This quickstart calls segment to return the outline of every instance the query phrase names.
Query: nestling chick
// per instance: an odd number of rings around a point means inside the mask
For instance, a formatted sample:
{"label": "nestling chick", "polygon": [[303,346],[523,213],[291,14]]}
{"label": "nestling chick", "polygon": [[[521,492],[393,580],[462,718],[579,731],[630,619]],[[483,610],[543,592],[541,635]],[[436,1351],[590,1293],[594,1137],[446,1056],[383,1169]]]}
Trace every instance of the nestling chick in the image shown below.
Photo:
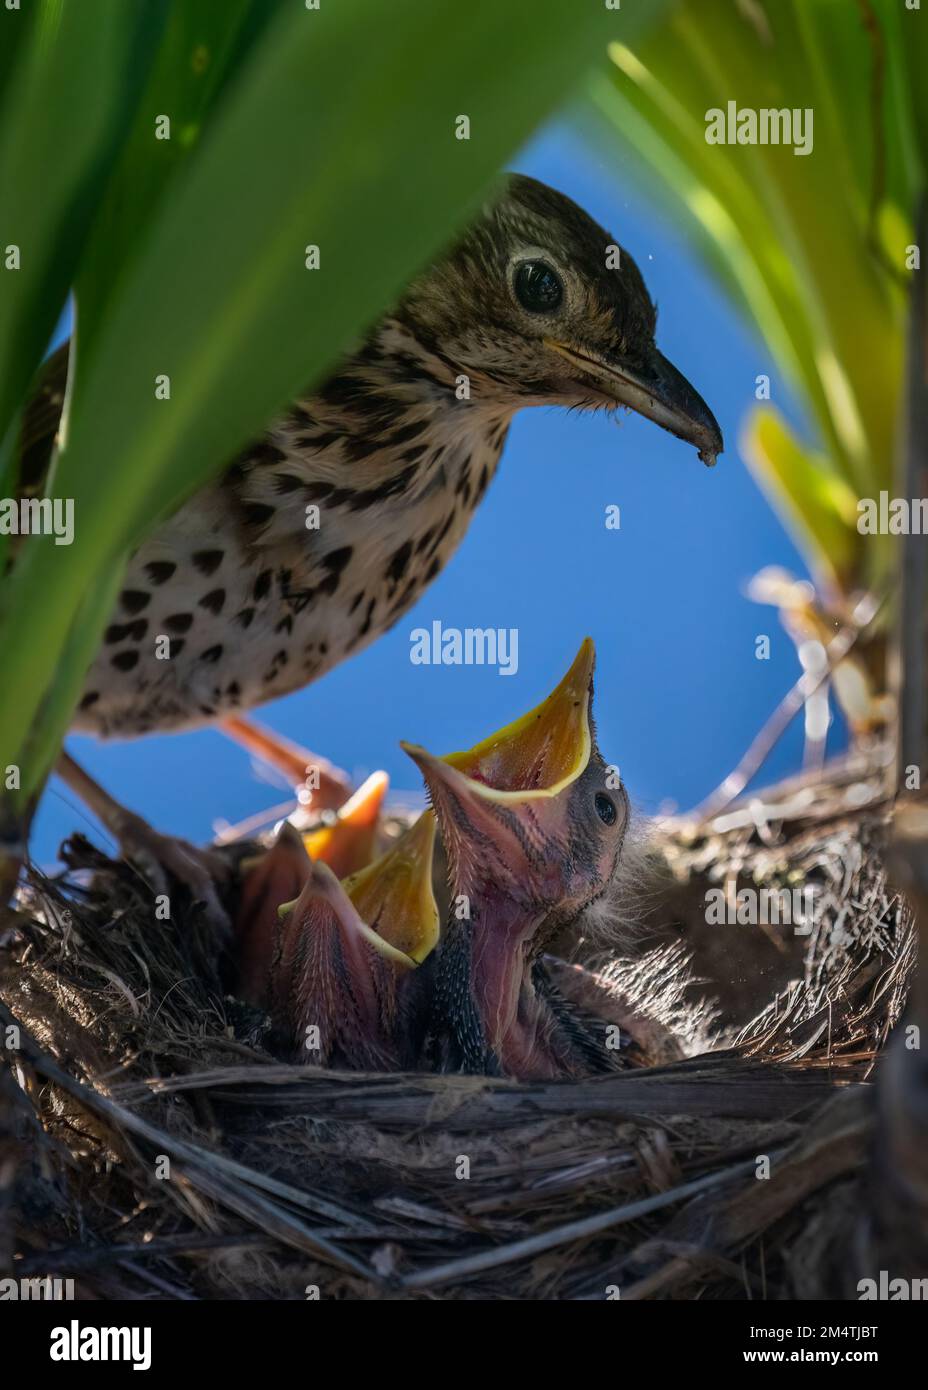
{"label": "nestling chick", "polygon": [[587,639],[567,674],[549,698],[524,717],[468,751],[437,759],[420,748],[406,746],[425,776],[448,856],[452,898],[451,916],[437,966],[434,1024],[441,1068],[533,1078],[611,1069],[616,1060],[552,985],[540,960],[548,940],[603,891],[614,873],[624,839],[628,815],[628,800],[614,769],[608,769],[595,744],[591,712],[594,649]]}
{"label": "nestling chick", "polygon": [[269,1004],[274,1030],[296,1060],[357,1070],[388,1070],[415,1065],[423,1032],[424,998],[414,978],[419,964],[427,958],[438,938],[438,913],[431,889],[435,818],[426,812],[378,862],[341,885],[327,865],[315,861],[298,900],[283,909],[270,974]]}
{"label": "nestling chick", "polygon": [[232,952],[235,993],[254,1006],[266,1006],[269,992],[269,976],[279,924],[278,907],[297,898],[309,878],[313,859],[325,863],[339,879],[369,864],[375,847],[380,813],[389,782],[385,772],[373,773],[328,822],[319,828],[302,834],[288,820],[283,823],[273,844],[266,851],[240,864],[241,888],[233,923]]}

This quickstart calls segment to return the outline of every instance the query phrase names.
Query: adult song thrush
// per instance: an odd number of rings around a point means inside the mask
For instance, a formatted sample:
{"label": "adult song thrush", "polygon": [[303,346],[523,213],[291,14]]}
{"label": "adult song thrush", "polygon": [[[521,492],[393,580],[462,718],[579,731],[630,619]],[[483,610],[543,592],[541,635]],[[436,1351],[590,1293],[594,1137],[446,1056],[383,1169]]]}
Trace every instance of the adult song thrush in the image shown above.
{"label": "adult song thrush", "polygon": [[[188,728],[238,713],[307,684],[395,623],[448,562],[494,475],[511,419],[522,406],[554,404],[583,409],[630,407],[695,446],[706,464],[724,447],[719,427],[703,399],[655,346],[655,309],[634,259],[570,199],[531,178],[511,175],[502,193],[439,261],[422,274],[325,383],[290,407],[219,476],[155,529],[133,556],[101,648],[88,674],[72,728],[106,737]],[[66,345],[50,360],[42,386],[23,424],[25,480],[41,478],[57,427],[67,355]],[[61,769],[84,798],[94,787],[68,759]],[[307,506],[320,507],[319,529],[307,529]],[[128,824],[111,816],[117,834]]]}
{"label": "adult song thrush", "polygon": [[[421,277],[325,384],[283,414],[212,484],[202,489],[143,543],[133,557],[101,649],[88,675],[73,728],[105,736],[191,727],[285,694],[315,679],[393,624],[448,562],[495,473],[510,421],[522,406],[630,407],[695,445],[708,463],[723,449],[719,427],[703,400],[654,345],[655,311],[633,257],[622,251],[619,269],[606,268],[612,237],[565,196],[528,177],[512,176],[505,191],[447,255]],[[25,461],[33,477],[53,443],[67,348],[51,360],[46,380],[24,424]],[[321,508],[320,529],[306,529],[308,504]],[[170,637],[170,660],[156,659],[157,636]]]}

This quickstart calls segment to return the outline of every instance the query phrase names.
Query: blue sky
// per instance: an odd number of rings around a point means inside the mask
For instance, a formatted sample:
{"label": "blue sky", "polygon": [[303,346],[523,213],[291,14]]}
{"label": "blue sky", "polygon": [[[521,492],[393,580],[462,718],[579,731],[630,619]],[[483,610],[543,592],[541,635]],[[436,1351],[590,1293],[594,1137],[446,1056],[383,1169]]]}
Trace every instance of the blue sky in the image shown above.
{"label": "blue sky", "polygon": [[[736,763],[758,729],[800,673],[793,646],[772,609],[749,602],[742,590],[754,572],[771,563],[806,573],[795,548],[738,457],[737,440],[760,371],[770,374],[774,402],[795,420],[785,385],[759,338],[740,321],[702,267],[681,232],[564,123],[547,126],[512,165],[573,196],[634,255],[659,306],[658,344],[709,403],[723,428],[727,449],[715,470],[704,469],[693,449],[633,414],[616,421],[546,408],[524,411],[515,419],[499,471],[461,548],[410,614],[374,645],[307,689],[260,708],[256,717],[361,777],[381,766],[404,801],[421,795],[416,771],[397,744],[411,739],[438,753],[469,745],[533,705],[559,680],[585,634],[594,637],[598,655],[595,711],[602,754],[621,768],[634,803],[647,815],[672,805],[685,809],[709,793]],[[212,730],[120,743],[73,736],[67,747],[110,791],[163,830],[205,841],[218,821],[234,822],[285,799],[286,789],[256,773],[247,754]],[[410,631],[438,619],[446,626],[519,628],[519,673],[505,678],[489,667],[418,666],[410,663]],[[75,829],[92,832],[90,815],[57,779],[50,784],[37,818],[32,851],[40,862],[53,861],[58,843]],[[800,766],[801,720],[776,749],[763,774],[766,781]],[[771,638],[771,660],[755,660],[755,638],[763,632]],[[605,507],[621,507],[621,530],[605,529]]]}

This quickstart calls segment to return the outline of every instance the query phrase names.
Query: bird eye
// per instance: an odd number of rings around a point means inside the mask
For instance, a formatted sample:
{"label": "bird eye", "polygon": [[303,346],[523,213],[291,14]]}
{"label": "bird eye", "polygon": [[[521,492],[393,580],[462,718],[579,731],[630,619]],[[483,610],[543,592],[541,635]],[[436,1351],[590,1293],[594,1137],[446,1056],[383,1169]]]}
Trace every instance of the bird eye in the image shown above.
{"label": "bird eye", "polygon": [[563,298],[563,285],[558,275],[545,261],[525,261],[519,266],[515,276],[514,287],[516,296],[523,307],[531,313],[551,313],[559,307]]}
{"label": "bird eye", "polygon": [[607,826],[611,826],[615,824],[617,817],[617,813],[615,805],[609,797],[602,793],[597,793],[595,797],[595,808],[599,817]]}

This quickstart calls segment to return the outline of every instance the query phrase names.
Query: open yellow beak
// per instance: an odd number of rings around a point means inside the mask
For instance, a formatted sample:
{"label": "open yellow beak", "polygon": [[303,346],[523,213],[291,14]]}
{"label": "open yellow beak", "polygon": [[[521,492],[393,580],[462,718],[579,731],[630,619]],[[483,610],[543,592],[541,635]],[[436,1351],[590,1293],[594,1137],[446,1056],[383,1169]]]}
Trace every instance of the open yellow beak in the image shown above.
{"label": "open yellow beak", "polygon": [[302,915],[308,921],[313,921],[313,913],[318,918],[320,906],[326,906],[343,935],[343,941],[349,945],[364,943],[372,947],[384,958],[404,970],[414,968],[417,962],[369,925],[332,871],[323,862],[314,862],[310,878],[296,903],[288,905],[286,910],[292,910],[295,922],[299,922]]}
{"label": "open yellow beak", "polygon": [[344,880],[342,886],[360,917],[383,940],[418,964],[425,960],[437,943],[439,935],[439,914],[432,887],[432,866],[436,826],[434,814],[427,810],[379,860]]}
{"label": "open yellow beak", "polygon": [[417,762],[434,793],[436,781],[459,795],[465,788],[469,797],[505,804],[551,799],[581,776],[589,761],[593,745],[590,713],[595,650],[591,639],[586,638],[565,677],[542,703],[515,721],[468,750],[437,757],[417,746],[404,743],[400,746]]}
{"label": "open yellow beak", "polygon": [[370,863],[375,850],[380,814],[389,784],[387,773],[380,771],[371,775],[334,816],[332,822],[304,835],[303,842],[310,857],[315,861],[326,863],[338,878],[343,878]]}

